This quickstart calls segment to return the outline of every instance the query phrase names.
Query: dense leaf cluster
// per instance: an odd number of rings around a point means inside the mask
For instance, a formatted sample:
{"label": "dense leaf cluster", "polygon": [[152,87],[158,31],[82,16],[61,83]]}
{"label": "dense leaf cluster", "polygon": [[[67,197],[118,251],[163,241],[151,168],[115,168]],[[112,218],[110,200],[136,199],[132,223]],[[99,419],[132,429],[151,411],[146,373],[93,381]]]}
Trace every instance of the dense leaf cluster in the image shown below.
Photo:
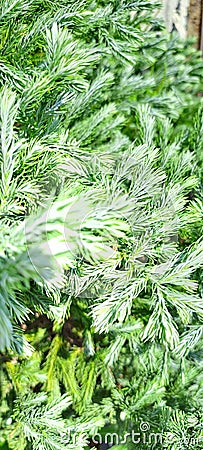
{"label": "dense leaf cluster", "polygon": [[[203,62],[189,42],[182,42],[176,34],[168,35],[155,13],[159,2],[117,0],[107,1],[3,0],[1,4],[0,47],[0,91],[1,159],[0,222],[0,357],[1,361],[0,448],[26,450],[86,450],[108,442],[123,450],[134,448],[133,433],[140,433],[139,448],[202,448],[202,353],[203,311],[201,270],[203,262],[202,219],[202,93]],[[95,434],[100,444],[96,446]]]}

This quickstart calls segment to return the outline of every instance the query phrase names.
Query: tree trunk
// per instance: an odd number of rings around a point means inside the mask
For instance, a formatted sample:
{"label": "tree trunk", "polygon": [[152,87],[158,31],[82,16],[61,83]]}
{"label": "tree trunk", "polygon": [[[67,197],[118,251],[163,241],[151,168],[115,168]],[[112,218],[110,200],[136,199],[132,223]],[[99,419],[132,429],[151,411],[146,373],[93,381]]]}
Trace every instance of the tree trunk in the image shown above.
{"label": "tree trunk", "polygon": [[166,26],[168,31],[177,30],[181,37],[185,39],[186,37],[191,36],[196,38],[196,47],[203,50],[203,31],[202,33],[203,23],[202,19],[203,15],[203,0],[162,0],[163,6],[161,11],[161,15],[165,20]]}

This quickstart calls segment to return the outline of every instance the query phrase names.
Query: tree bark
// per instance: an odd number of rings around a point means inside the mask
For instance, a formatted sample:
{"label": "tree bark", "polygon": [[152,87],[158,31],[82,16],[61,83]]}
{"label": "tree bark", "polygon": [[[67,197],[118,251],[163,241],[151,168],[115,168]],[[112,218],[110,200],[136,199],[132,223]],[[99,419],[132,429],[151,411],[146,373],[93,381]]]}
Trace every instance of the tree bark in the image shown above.
{"label": "tree bark", "polygon": [[191,36],[196,38],[196,42],[195,46],[203,51],[203,0],[162,0],[163,6],[162,5],[161,16],[164,18],[168,31],[177,30],[181,37],[185,39],[187,37]]}
{"label": "tree bark", "polygon": [[188,17],[187,32],[188,36],[191,36],[196,37],[197,41],[197,45],[196,43],[197,48],[200,48],[201,39],[202,13],[202,0],[190,0],[190,2],[188,10]]}

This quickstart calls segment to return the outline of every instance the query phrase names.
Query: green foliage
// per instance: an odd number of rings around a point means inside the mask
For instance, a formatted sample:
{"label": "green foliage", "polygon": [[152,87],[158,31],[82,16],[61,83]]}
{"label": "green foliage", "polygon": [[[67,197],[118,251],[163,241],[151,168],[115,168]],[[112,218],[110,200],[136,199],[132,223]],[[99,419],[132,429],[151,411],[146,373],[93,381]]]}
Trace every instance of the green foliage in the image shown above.
{"label": "green foliage", "polygon": [[203,61],[188,42],[182,42],[176,34],[168,35],[161,21],[154,17],[158,2],[116,0],[109,3],[102,1],[71,1],[3,0],[1,5],[0,48],[0,123],[1,127],[0,254],[0,393],[0,448],[26,450],[88,450],[94,446],[100,450],[106,441],[116,450],[130,450],[134,448],[133,433],[137,433],[140,448],[202,448],[202,332],[203,328],[202,279],[203,250],[202,231],[202,99],[200,95],[202,88]]}

